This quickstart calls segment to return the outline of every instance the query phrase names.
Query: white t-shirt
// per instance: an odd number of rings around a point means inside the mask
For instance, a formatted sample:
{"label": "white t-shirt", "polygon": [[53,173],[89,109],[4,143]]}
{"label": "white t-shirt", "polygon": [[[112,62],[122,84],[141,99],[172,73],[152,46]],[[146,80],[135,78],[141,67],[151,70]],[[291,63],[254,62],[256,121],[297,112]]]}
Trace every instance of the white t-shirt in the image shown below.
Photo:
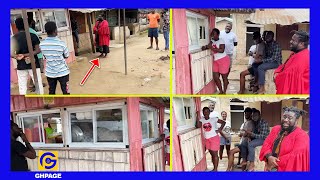
{"label": "white t-shirt", "polygon": [[[217,111],[214,111],[210,112],[210,113],[209,117],[212,118],[220,118],[219,113]],[[202,111],[201,114],[201,118],[205,117],[204,116]]]}
{"label": "white t-shirt", "polygon": [[[242,132],[245,124],[246,123],[242,123],[241,127],[240,128],[240,132],[241,134],[241,130]],[[241,137],[240,140],[240,145],[242,143],[243,139],[243,137]]]}
{"label": "white t-shirt", "polygon": [[209,139],[216,136],[217,134],[216,132],[217,128],[217,124],[218,118],[209,118],[207,121],[205,118],[201,118],[200,121],[202,124],[202,128],[204,135],[205,139]]}
{"label": "white t-shirt", "polygon": [[[249,50],[249,52],[252,52],[253,54],[256,53],[256,45],[252,45]],[[248,65],[252,65],[252,63],[253,63],[255,59],[254,60],[253,56],[249,56],[249,60]]]}
{"label": "white t-shirt", "polygon": [[[212,40],[212,47],[215,48],[219,48],[221,44],[225,44],[224,40],[221,38],[220,37],[218,41],[213,40],[212,38],[211,42]],[[214,54],[214,61],[216,61],[225,57],[226,55],[227,57],[226,51],[226,49],[223,53],[213,52]]]}
{"label": "white t-shirt", "polygon": [[233,54],[234,47],[234,43],[238,41],[237,40],[235,33],[231,32],[227,33],[225,31],[221,31],[220,34],[220,38],[223,39],[224,39],[225,43],[225,53],[228,54]]}
{"label": "white t-shirt", "polygon": [[[226,136],[228,138],[232,137],[231,136],[231,125],[229,121],[226,121],[226,123],[222,131]],[[219,123],[217,123],[217,128],[218,130],[221,126],[221,124]],[[220,133],[219,136],[221,136]]]}

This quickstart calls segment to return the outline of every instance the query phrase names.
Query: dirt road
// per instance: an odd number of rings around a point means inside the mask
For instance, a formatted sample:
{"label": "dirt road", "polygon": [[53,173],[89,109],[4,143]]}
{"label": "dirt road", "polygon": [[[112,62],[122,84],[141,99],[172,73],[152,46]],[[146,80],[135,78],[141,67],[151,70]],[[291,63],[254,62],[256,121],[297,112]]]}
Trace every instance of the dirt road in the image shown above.
{"label": "dirt road", "polygon": [[[96,68],[95,69],[86,82],[84,86],[80,86],[79,84],[91,65],[88,61],[98,56],[101,53],[81,55],[77,57],[77,61],[68,65],[71,71],[70,76],[70,86],[71,94],[170,94],[170,59],[164,60],[158,59],[162,56],[169,56],[169,51],[161,51],[164,47],[164,39],[162,34],[159,34],[159,44],[160,50],[155,50],[155,44],[154,49],[148,50],[147,48],[150,44],[147,34],[142,34],[142,35],[131,37],[127,40],[127,56],[128,74],[125,76],[124,49],[123,44],[115,44],[111,41],[110,50],[110,54],[105,58],[100,59],[100,69]],[[18,94],[18,86],[16,85],[11,90],[11,94]],[[57,86],[56,94],[62,94],[60,86]],[[48,85],[45,89],[45,94],[48,94]]]}

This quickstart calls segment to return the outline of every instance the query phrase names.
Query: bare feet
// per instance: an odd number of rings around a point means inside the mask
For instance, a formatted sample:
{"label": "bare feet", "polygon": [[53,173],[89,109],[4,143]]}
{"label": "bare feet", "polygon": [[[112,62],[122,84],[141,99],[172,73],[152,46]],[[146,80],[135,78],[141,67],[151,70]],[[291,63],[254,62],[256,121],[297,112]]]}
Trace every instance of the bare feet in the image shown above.
{"label": "bare feet", "polygon": [[153,47],[151,46],[146,49],[153,49]]}
{"label": "bare feet", "polygon": [[249,166],[247,171],[254,171],[254,163],[252,162],[250,162]]}
{"label": "bare feet", "polygon": [[231,168],[227,168],[226,171],[232,171],[232,169]]}
{"label": "bare feet", "polygon": [[156,50],[159,50],[159,47],[157,47]]}
{"label": "bare feet", "polygon": [[244,94],[244,91],[240,90],[240,92],[239,90],[237,94]]}

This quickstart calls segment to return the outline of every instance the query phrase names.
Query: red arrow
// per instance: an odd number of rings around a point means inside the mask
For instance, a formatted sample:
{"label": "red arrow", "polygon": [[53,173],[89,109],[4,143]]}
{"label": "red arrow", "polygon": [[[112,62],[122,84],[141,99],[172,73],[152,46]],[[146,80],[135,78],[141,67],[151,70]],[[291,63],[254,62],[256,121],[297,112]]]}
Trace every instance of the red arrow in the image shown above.
{"label": "red arrow", "polygon": [[81,86],[84,85],[84,84],[92,72],[95,67],[101,68],[100,67],[99,58],[95,59],[94,59],[90,61],[89,61],[92,65],[90,69],[89,69],[84,77],[80,83]]}

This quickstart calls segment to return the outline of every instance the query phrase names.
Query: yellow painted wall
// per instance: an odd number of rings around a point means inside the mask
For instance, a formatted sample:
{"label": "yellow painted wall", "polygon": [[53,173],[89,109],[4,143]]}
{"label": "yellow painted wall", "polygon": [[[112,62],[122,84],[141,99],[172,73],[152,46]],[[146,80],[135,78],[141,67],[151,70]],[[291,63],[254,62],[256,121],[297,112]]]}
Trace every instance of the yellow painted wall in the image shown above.
{"label": "yellow painted wall", "polygon": [[251,102],[253,103],[249,103],[249,107],[251,108],[255,108],[261,112],[261,102]]}

